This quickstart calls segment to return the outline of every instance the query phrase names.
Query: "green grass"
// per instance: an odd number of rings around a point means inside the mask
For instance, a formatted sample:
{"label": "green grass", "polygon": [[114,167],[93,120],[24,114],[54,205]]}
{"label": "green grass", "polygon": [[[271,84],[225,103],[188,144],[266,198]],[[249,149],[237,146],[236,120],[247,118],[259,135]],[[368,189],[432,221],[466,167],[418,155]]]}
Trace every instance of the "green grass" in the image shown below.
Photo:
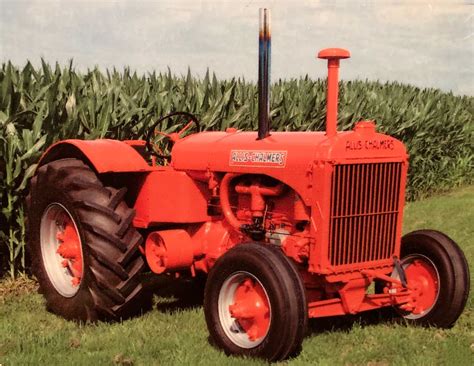
{"label": "green grass", "polygon": [[[5,365],[115,365],[179,365],[184,364],[201,365],[264,365],[261,361],[227,357],[210,346],[202,308],[181,306],[180,302],[161,293],[157,308],[141,317],[123,323],[88,325],[82,326],[64,320],[45,311],[43,297],[31,291],[33,281],[24,279],[14,282],[5,280],[0,285],[0,364]],[[448,330],[418,328],[385,321],[374,322],[375,313],[345,321],[338,319],[312,321],[310,333],[304,341],[302,353],[295,359],[288,361],[288,365],[305,365],[309,364],[332,365],[469,365],[474,363],[474,302],[471,294],[465,311],[453,328]],[[474,185],[440,196],[408,204],[405,219],[405,231],[421,228],[434,228],[445,232],[458,242],[464,250],[470,264],[474,262]]]}

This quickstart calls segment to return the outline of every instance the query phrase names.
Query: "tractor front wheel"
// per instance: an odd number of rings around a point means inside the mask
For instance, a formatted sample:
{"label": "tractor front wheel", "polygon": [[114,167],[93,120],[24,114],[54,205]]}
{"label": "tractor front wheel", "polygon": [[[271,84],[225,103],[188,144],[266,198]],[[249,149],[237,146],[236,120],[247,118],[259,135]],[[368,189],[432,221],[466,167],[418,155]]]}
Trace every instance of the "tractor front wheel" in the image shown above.
{"label": "tractor front wheel", "polygon": [[[432,230],[420,230],[409,233],[402,238],[401,257],[401,265],[404,270],[407,283],[413,292],[413,300],[409,305],[409,309],[398,309],[399,314],[407,320],[416,324],[449,328],[454,324],[464,309],[469,293],[469,270],[465,256],[457,244],[447,236],[440,232]],[[393,276],[399,279],[399,275],[395,269]]]}
{"label": "tractor front wheel", "polygon": [[204,304],[205,315],[212,341],[227,354],[231,354],[263,358],[269,361],[283,360],[294,355],[299,351],[305,332],[307,321],[307,307],[304,288],[299,274],[295,267],[279,248],[265,244],[252,243],[238,245],[222,256],[211,270],[206,284]]}
{"label": "tractor front wheel", "polygon": [[151,305],[151,296],[143,291],[140,276],[146,265],[139,251],[142,237],[132,226],[133,212],[122,199],[125,191],[103,186],[94,172],[82,162],[76,159],[61,159],[41,166],[31,181],[30,193],[27,198],[28,212],[29,251],[32,261],[32,270],[39,282],[40,290],[45,296],[47,309],[68,319],[87,321],[125,318],[140,312]]}

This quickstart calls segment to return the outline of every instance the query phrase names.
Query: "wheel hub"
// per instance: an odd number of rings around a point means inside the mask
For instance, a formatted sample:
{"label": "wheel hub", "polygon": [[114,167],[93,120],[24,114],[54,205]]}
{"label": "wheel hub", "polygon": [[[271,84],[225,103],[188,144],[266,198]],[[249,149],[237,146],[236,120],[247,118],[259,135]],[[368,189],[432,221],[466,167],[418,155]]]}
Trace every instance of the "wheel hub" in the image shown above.
{"label": "wheel hub", "polygon": [[[408,287],[410,291],[410,300],[399,307],[401,315],[408,319],[417,319],[423,317],[426,313],[430,311],[437,302],[440,290],[440,277],[435,265],[429,258],[421,254],[414,254],[406,257],[400,262],[406,277]],[[394,271],[392,277],[399,279],[400,277],[397,271]]]}
{"label": "wheel hub", "polygon": [[60,243],[56,252],[64,259],[60,262],[62,266],[70,270],[73,277],[71,281],[73,286],[78,286],[81,281],[83,269],[82,268],[82,255],[81,246],[78,234],[74,224],[71,219],[67,214],[64,214],[63,219],[63,225],[58,227],[59,230],[56,237]]}
{"label": "wheel hub", "polygon": [[43,263],[49,279],[56,290],[64,297],[73,297],[77,292],[83,276],[83,259],[81,242],[77,226],[68,210],[61,203],[51,203],[45,210],[42,215],[40,236],[41,244],[41,251],[43,259]]}
{"label": "wheel hub", "polygon": [[433,263],[427,258],[417,257],[413,257],[410,261],[406,262],[406,267],[404,266],[405,273],[407,278],[408,285],[413,288],[412,297],[413,297],[412,304],[413,308],[411,313],[415,315],[420,315],[431,309],[434,305],[437,299],[439,291],[439,275]]}
{"label": "wheel hub", "polygon": [[221,288],[218,300],[218,307],[220,323],[224,331],[230,340],[235,344],[240,347],[249,349],[257,346],[262,343],[269,331],[271,322],[272,314],[271,307],[268,296],[265,289],[260,281],[255,276],[248,272],[241,271],[233,274],[226,279]]}
{"label": "wheel hub", "polygon": [[229,306],[229,310],[232,317],[236,319],[240,326],[247,334],[250,341],[254,341],[264,336],[267,332],[270,324],[268,299],[267,298],[263,288],[259,283],[255,283],[249,278],[241,283],[237,288],[234,298],[235,303]]}

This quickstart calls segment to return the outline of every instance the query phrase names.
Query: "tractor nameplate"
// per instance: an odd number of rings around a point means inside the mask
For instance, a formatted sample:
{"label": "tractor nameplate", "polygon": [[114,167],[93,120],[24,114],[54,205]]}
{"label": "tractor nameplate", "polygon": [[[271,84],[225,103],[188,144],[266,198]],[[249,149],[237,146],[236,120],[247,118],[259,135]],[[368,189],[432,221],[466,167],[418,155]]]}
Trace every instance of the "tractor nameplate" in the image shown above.
{"label": "tractor nameplate", "polygon": [[394,144],[393,140],[389,139],[381,140],[374,139],[372,140],[368,140],[346,141],[346,150],[363,150],[361,149],[370,150],[394,150]]}
{"label": "tractor nameplate", "polygon": [[276,151],[254,150],[231,150],[229,162],[229,166],[244,166],[265,167],[284,168],[286,165],[287,151]]}

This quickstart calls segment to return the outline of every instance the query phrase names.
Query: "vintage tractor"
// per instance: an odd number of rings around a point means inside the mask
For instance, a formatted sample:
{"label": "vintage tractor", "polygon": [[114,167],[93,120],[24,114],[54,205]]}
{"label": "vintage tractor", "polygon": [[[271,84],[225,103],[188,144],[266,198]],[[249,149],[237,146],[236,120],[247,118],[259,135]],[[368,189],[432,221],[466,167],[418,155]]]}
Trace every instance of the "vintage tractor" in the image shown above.
{"label": "vintage tractor", "polygon": [[[359,121],[352,131],[337,132],[338,72],[340,60],[350,56],[348,51],[336,48],[322,50],[317,56],[328,61],[326,132],[270,132],[269,103],[270,30],[268,10],[262,10],[260,15],[259,112],[258,134],[230,128],[221,132],[200,132],[183,136],[191,127],[200,128],[197,118],[187,113],[173,113],[154,124],[145,140],[121,141],[104,139],[91,141],[71,140],[61,141],[51,146],[43,156],[31,184],[28,199],[29,248],[33,267],[49,310],[66,318],[84,321],[127,318],[151,306],[151,291],[144,291],[142,273],[148,271],[158,274],[195,277],[207,274],[204,298],[204,311],[212,342],[227,353],[260,357],[272,361],[284,359],[296,354],[301,346],[308,319],[357,313],[392,306],[407,322],[442,327],[451,327],[463,311],[469,292],[469,270],[464,254],[453,240],[438,231],[420,230],[401,236],[408,159],[404,145],[394,138],[377,132],[373,121]],[[184,116],[189,123],[179,132],[169,134],[157,133],[173,144],[170,155],[156,151],[154,143],[160,121],[173,116]]]}

